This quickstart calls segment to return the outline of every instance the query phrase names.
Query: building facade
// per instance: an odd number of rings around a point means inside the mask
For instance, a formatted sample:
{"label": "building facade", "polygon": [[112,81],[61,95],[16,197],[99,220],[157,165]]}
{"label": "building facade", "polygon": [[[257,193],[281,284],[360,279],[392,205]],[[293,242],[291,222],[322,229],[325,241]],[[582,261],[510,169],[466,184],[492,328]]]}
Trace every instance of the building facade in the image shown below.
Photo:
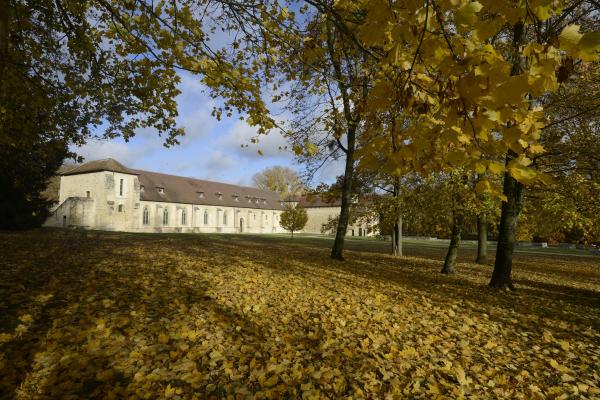
{"label": "building facade", "polygon": [[[61,173],[57,205],[44,226],[137,232],[240,233],[286,233],[279,223],[281,214],[285,209],[286,204],[277,193],[260,189],[127,168],[116,160],[110,158],[90,162],[71,168]],[[308,221],[303,233],[323,234],[322,227],[329,219],[339,215],[340,208],[338,203],[326,203],[319,199],[300,198],[297,202],[307,209]],[[351,226],[348,230],[349,236],[367,236],[367,227]]]}
{"label": "building facade", "polygon": [[47,221],[46,226],[139,232],[164,232],[281,233],[286,232],[279,226],[279,220],[284,204],[276,193],[253,188],[170,175],[127,168],[115,160],[108,159],[88,162],[61,174],[57,207]]}

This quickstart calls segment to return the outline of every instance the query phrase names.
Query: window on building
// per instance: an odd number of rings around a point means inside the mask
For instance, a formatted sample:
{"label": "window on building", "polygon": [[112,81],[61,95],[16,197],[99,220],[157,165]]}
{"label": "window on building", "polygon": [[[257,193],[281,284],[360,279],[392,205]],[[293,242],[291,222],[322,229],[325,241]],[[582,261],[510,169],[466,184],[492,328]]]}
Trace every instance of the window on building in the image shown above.
{"label": "window on building", "polygon": [[223,224],[226,225],[227,225],[227,214],[225,211],[223,214]]}
{"label": "window on building", "polygon": [[163,212],[163,225],[168,225],[169,221],[169,213],[167,208],[165,208]]}
{"label": "window on building", "polygon": [[145,187],[143,186],[145,185],[140,185],[140,192],[144,192]]}
{"label": "window on building", "polygon": [[186,210],[184,209],[182,210],[181,219],[181,223],[182,225],[186,225]]}
{"label": "window on building", "polygon": [[143,212],[143,225],[148,225],[149,223],[149,211],[148,207],[144,207]]}
{"label": "window on building", "polygon": [[119,205],[118,206],[118,212],[123,212],[123,205],[121,204]]}
{"label": "window on building", "polygon": [[217,192],[216,195],[219,200],[222,200],[222,194],[221,192]]}
{"label": "window on building", "polygon": [[163,194],[164,194],[164,188],[162,187],[158,187],[158,189],[157,187],[158,193]]}
{"label": "window on building", "polygon": [[123,196],[123,192],[124,180],[122,179],[120,179],[119,190],[119,195],[122,196]]}
{"label": "window on building", "polygon": [[206,210],[205,209],[204,216],[204,225],[208,225],[209,217],[208,211]]}
{"label": "window on building", "polygon": [[91,197],[90,191],[86,191],[86,197],[89,198]]}
{"label": "window on building", "polygon": [[200,191],[197,192],[197,197],[200,198],[204,198],[204,192]]}

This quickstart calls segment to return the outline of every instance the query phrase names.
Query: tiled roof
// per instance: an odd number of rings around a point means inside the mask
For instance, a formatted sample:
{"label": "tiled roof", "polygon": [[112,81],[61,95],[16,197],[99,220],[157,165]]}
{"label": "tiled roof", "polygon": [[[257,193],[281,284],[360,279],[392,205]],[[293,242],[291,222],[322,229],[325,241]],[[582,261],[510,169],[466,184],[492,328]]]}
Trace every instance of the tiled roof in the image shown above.
{"label": "tiled roof", "polygon": [[140,184],[143,189],[140,194],[140,199],[145,201],[169,202],[204,205],[219,205],[232,207],[277,210],[283,209],[280,197],[277,193],[260,189],[229,184],[164,174],[139,170],[131,170],[138,175]]}
{"label": "tiled roof", "polygon": [[131,170],[112,158],[105,159],[97,160],[85,163],[70,169],[65,172],[62,172],[61,175],[65,176],[104,171],[108,171],[121,173],[128,174],[136,174],[131,172]]}
{"label": "tiled roof", "polygon": [[330,207],[341,207],[341,199],[329,199],[321,195],[315,194],[310,195],[301,196],[299,200],[299,205],[305,208]]}
{"label": "tiled roof", "polygon": [[145,201],[167,202],[204,205],[217,205],[233,207],[275,210],[282,210],[283,206],[279,195],[275,192],[248,187],[184,177],[127,168],[116,160],[110,159],[92,161],[69,170],[61,175],[71,175],[103,171],[109,171],[137,175],[141,187],[140,200]]}

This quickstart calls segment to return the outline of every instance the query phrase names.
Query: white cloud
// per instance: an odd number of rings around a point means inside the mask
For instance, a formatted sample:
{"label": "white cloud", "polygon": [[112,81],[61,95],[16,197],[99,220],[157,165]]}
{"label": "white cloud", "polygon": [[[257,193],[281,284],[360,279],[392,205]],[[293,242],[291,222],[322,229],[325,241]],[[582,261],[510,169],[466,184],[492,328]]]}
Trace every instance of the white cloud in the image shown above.
{"label": "white cloud", "polygon": [[[258,135],[257,128],[250,126],[243,121],[238,121],[231,126],[227,133],[222,139],[220,145],[225,147],[229,152],[229,149],[246,158],[250,159],[275,157],[292,158],[291,152],[287,149],[287,143],[284,137],[277,131],[273,131],[265,135]],[[259,143],[252,143],[251,139],[257,139]],[[263,153],[262,157],[258,152],[259,150]]]}
{"label": "white cloud", "polygon": [[147,152],[148,149],[122,142],[93,139],[81,147],[73,147],[72,150],[84,157],[86,162],[106,158],[113,158],[127,166],[133,166],[140,157]]}

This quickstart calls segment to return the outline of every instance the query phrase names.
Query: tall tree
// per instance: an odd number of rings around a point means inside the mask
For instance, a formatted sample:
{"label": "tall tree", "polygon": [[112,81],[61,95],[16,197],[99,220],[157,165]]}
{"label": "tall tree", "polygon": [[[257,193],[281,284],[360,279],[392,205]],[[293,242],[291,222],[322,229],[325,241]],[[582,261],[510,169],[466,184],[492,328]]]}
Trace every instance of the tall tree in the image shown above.
{"label": "tall tree", "polygon": [[[0,146],[7,151],[27,157],[31,148],[44,153],[57,149],[56,157],[65,155],[64,148],[84,144],[90,137],[113,138],[120,135],[128,141],[139,128],[150,127],[165,136],[165,145],[172,145],[183,132],[176,124],[176,99],[180,79],[177,72],[184,70],[199,75],[215,94],[228,93],[223,103],[226,110],[239,106],[263,126],[268,127],[270,119],[263,114],[264,103],[260,97],[261,83],[247,79],[252,74],[247,64],[233,62],[234,46],[217,49],[211,47],[211,32],[219,27],[226,32],[240,30],[230,17],[237,12],[247,24],[250,11],[242,11],[226,2],[213,2],[211,7],[198,9],[194,1],[171,1],[165,2],[105,0],[0,0]],[[0,170],[3,181],[10,181],[12,188],[34,178],[26,172],[37,168],[33,166],[13,171]],[[46,178],[45,173],[39,175],[40,181],[29,188],[41,189]],[[215,115],[219,116],[222,109],[215,109]],[[4,209],[1,214],[10,214],[10,210]],[[52,161],[44,166],[59,165]]]}
{"label": "tall tree", "polygon": [[274,166],[265,169],[255,174],[252,179],[255,187],[262,189],[274,191],[280,194],[284,198],[300,195],[304,190],[304,186],[297,172],[288,167]]}

